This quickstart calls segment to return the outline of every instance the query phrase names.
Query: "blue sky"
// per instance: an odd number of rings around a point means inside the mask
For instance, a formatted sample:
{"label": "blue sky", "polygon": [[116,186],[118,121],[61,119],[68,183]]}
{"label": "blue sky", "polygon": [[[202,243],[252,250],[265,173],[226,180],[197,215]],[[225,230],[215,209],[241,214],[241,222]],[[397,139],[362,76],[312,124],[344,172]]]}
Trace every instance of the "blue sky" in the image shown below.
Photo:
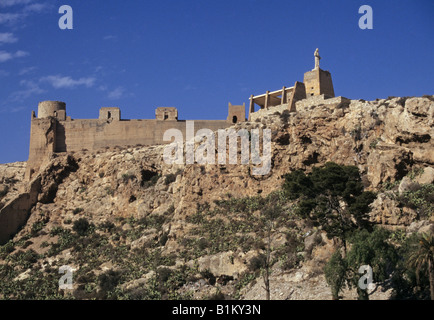
{"label": "blue sky", "polygon": [[[158,106],[177,106],[180,119],[226,119],[228,102],[248,105],[248,96],[291,86],[297,81],[303,81],[303,74],[314,67],[313,53],[318,46],[322,59],[320,68],[331,71],[336,95],[354,99],[373,100],[390,96],[420,96],[434,93],[434,0],[392,1],[319,0],[303,1],[279,0],[161,0],[155,1],[121,0],[0,0],[0,156],[0,163],[26,161],[28,156],[31,110],[37,111],[38,101],[57,100],[66,102],[68,115],[74,118],[97,118],[100,106],[119,106],[125,119],[152,119]],[[373,30],[361,30],[357,24],[361,15],[358,10],[364,3],[373,7]],[[73,30],[61,30],[58,26],[60,5],[71,5],[73,12]]]}

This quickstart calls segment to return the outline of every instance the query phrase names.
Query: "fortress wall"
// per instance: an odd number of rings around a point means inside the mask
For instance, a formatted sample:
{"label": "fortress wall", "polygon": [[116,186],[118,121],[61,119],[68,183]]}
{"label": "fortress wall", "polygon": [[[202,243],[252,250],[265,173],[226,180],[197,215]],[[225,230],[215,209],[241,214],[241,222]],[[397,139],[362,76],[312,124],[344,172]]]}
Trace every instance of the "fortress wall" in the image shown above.
{"label": "fortress wall", "polygon": [[309,107],[320,105],[329,105],[334,104],[338,105],[342,103],[348,103],[350,100],[346,98],[341,96],[331,98],[327,98],[324,94],[322,95],[309,97],[303,100],[297,101],[296,104],[296,108],[299,109],[303,109]]}
{"label": "fortress wall", "polygon": [[[159,121],[154,119],[148,120],[119,120],[121,121],[102,119],[84,119],[60,121],[52,117],[40,119],[34,117],[31,122],[31,133],[29,155],[29,159],[27,163],[25,178],[29,181],[35,173],[37,173],[44,163],[50,159],[50,154],[54,152],[75,152],[87,150],[93,152],[111,147],[124,147],[142,145],[142,146],[168,143],[171,141],[164,141],[163,138],[165,131],[171,129],[177,129],[181,131],[185,140],[186,136],[186,121],[170,120]],[[228,127],[232,124],[224,120],[194,120],[194,133],[201,129],[205,128],[214,131]]]}
{"label": "fortress wall", "polygon": [[[105,120],[73,120],[71,121],[60,121],[57,127],[57,145],[56,152],[63,152],[80,151],[85,149],[91,151],[101,150],[108,147],[146,145],[151,145],[167,143],[163,141],[164,132],[169,129],[176,129],[180,130],[185,138],[186,132],[186,121],[182,121],[168,120],[164,121],[152,120],[125,120],[109,122]],[[216,132],[219,129],[229,127],[231,124],[224,120],[195,120],[194,125],[195,133],[200,129],[206,128]]]}
{"label": "fortress wall", "polygon": [[271,115],[275,113],[276,112],[282,113],[283,111],[288,109],[288,104],[284,104],[280,105],[274,106],[267,108],[269,109],[261,109],[257,111],[250,114],[250,120],[251,122],[255,122],[258,119],[262,119],[263,117]]}
{"label": "fortress wall", "polygon": [[64,140],[65,145],[63,149],[58,148],[56,151],[60,152],[65,151],[80,151],[85,149],[89,151],[94,151],[103,149],[107,147],[140,145],[147,145],[153,143],[153,133],[155,120],[149,120],[113,121],[89,119],[83,119],[81,120],[76,120],[61,122],[59,126],[58,135],[59,140]]}
{"label": "fortress wall", "polygon": [[43,119],[32,119],[31,124],[31,129],[29,151],[29,157],[27,167],[26,165],[25,179],[29,180],[34,172],[39,168],[50,153],[55,151],[56,142],[57,142],[56,136],[57,122],[54,118],[45,118]]}

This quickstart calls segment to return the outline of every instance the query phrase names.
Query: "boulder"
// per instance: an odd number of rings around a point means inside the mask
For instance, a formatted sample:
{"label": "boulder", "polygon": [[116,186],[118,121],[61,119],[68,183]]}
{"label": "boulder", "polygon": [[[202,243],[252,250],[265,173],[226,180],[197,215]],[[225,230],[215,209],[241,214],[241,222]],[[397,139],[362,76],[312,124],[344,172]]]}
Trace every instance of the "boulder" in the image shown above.
{"label": "boulder", "polygon": [[434,103],[427,98],[418,98],[414,97],[416,98],[411,98],[406,100],[405,106],[408,112],[412,114],[413,115],[421,117],[433,117],[434,113],[434,109],[433,107]]}
{"label": "boulder", "polygon": [[371,205],[370,220],[375,223],[386,225],[395,226],[409,226],[417,217],[417,213],[413,209],[405,207],[401,208],[398,206],[398,202],[385,193],[380,193]]}
{"label": "boulder", "polygon": [[434,168],[432,167],[428,167],[424,169],[423,174],[415,178],[415,181],[420,184],[422,185],[426,184],[430,184],[434,182]]}
{"label": "boulder", "polygon": [[235,254],[231,251],[227,251],[229,252],[224,252],[213,255],[203,256],[198,259],[199,271],[209,270],[214,276],[220,276],[225,275],[230,276],[236,278],[242,273],[248,269],[246,258],[250,254]]}
{"label": "boulder", "polygon": [[408,234],[415,233],[434,233],[434,223],[431,222],[426,220],[422,220],[420,221],[415,221],[410,224],[407,228],[406,231]]}
{"label": "boulder", "polygon": [[420,190],[420,184],[411,180],[408,176],[404,177],[399,185],[398,191],[400,195],[406,192],[413,192],[418,190],[419,188]]}

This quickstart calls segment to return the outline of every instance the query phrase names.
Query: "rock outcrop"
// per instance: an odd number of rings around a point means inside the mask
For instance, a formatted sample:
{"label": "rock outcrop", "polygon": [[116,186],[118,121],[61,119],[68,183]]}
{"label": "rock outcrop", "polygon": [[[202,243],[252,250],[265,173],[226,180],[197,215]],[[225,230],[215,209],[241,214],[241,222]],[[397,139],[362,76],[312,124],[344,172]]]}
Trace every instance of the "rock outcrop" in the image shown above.
{"label": "rock outcrop", "polygon": [[[329,161],[344,165],[355,165],[360,169],[366,189],[378,192],[377,198],[372,205],[371,221],[391,227],[417,229],[414,223],[420,220],[418,213],[411,208],[401,206],[395,196],[433,183],[434,149],[433,135],[434,96],[415,98],[392,98],[373,101],[347,100],[335,104],[319,103],[298,109],[295,114],[278,107],[261,111],[261,117],[256,117],[254,121],[233,125],[234,130],[272,129],[271,172],[264,176],[254,176],[251,171],[253,165],[181,164],[166,164],[163,158],[164,146],[140,147],[92,153],[57,154],[27,185],[20,185],[25,169],[23,163],[0,166],[1,219],[6,219],[7,230],[2,231],[3,243],[15,234],[14,243],[32,233],[45,238],[52,230],[69,229],[82,217],[103,229],[115,228],[122,236],[109,238],[108,243],[138,251],[158,248],[159,255],[176,256],[175,263],[167,273],[181,265],[197,268],[197,272],[209,271],[215,276],[225,280],[225,285],[235,287],[234,282],[248,269],[251,259],[262,250],[260,245],[245,252],[241,250],[229,250],[196,257],[178,257],[195,232],[200,236],[198,229],[189,220],[203,206],[215,207],[215,202],[224,199],[237,199],[259,196],[264,197],[281,188],[286,173],[299,169],[308,171]],[[272,297],[290,299],[301,298],[314,299],[331,297],[328,292],[313,289],[326,287],[320,266],[329,258],[333,245],[320,232],[303,240],[308,258],[298,269],[277,270],[271,282],[276,291],[272,293]],[[148,269],[124,285],[125,288],[136,287],[160,275],[158,269]],[[237,290],[240,298],[264,298],[258,292],[259,282]],[[295,229],[301,237],[313,228],[294,221]],[[434,221],[431,214],[420,227],[428,230]],[[252,231],[246,232],[246,239],[258,237]],[[281,237],[275,242],[284,247],[287,240]],[[143,221],[144,227],[125,220]],[[284,283],[292,283],[291,288],[284,289]],[[413,172],[421,172],[417,177],[410,177]],[[35,251],[44,249],[33,244]],[[46,234],[39,234],[39,225]],[[102,236],[106,231],[98,231],[97,235]],[[192,283],[199,280],[193,277]]]}

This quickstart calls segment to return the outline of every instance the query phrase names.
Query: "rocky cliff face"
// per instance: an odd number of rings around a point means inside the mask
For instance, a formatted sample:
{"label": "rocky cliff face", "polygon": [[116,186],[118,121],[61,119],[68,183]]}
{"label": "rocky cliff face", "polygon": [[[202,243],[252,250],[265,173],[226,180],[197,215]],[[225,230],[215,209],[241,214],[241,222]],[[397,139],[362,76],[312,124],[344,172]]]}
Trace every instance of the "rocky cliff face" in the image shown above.
{"label": "rocky cliff face", "polygon": [[[272,170],[265,176],[252,176],[250,165],[168,165],[163,160],[164,146],[141,147],[95,153],[78,153],[55,156],[28,185],[22,181],[26,164],[19,163],[0,166],[0,215],[4,214],[10,202],[25,190],[34,199],[27,222],[8,244],[2,247],[0,264],[2,275],[13,279],[14,286],[3,290],[3,297],[35,297],[25,281],[42,281],[45,295],[84,298],[110,298],[112,291],[129,298],[205,298],[214,297],[262,299],[266,296],[254,265],[255,258],[264,250],[264,237],[258,217],[262,199],[278,194],[284,180],[283,175],[297,169],[308,171],[329,161],[359,167],[366,188],[380,193],[372,205],[371,220],[390,228],[412,232],[432,229],[434,217],[429,206],[423,212],[410,206],[402,206],[396,196],[414,188],[434,183],[434,131],[433,127],[434,95],[416,98],[394,98],[372,101],[350,100],[332,104],[321,103],[301,108],[294,113],[271,108],[254,121],[237,124],[233,129],[272,129]],[[272,237],[273,246],[276,250],[271,281],[271,299],[329,299],[331,293],[325,282],[322,268],[335,246],[325,235],[291,214],[291,205],[286,205],[288,217]],[[74,291],[58,291],[58,269],[63,263],[75,269]],[[376,298],[388,298],[387,292],[378,292]],[[354,298],[355,294],[347,291],[344,298]]]}
{"label": "rocky cliff face", "polygon": [[24,174],[26,167],[26,162],[18,162],[16,163],[4,164],[0,164],[0,209],[4,207],[5,204],[13,198],[17,196],[25,185],[24,180]]}

